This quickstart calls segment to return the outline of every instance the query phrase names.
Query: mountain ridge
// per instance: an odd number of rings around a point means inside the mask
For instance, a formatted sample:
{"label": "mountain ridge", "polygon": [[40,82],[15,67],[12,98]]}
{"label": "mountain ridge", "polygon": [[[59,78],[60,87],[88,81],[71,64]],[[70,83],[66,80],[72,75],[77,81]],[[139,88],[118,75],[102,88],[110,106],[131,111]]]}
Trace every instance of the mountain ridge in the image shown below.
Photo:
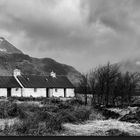
{"label": "mountain ridge", "polygon": [[9,76],[13,75],[13,71],[15,68],[19,68],[23,74],[43,75],[47,75],[52,71],[56,72],[57,75],[65,75],[71,81],[73,85],[77,86],[79,83],[82,77],[80,72],[77,71],[74,67],[64,64],[58,62],[53,59],[49,58],[38,58],[32,57],[26,54],[25,54],[10,43],[6,40],[4,38],[0,37],[0,75],[5,76]]}
{"label": "mountain ridge", "polygon": [[130,60],[130,58],[126,60],[124,60],[118,63],[120,67],[121,72],[123,72],[123,73],[128,71],[129,72],[135,73],[136,72],[140,73],[140,57],[134,57],[136,58],[131,58]]}

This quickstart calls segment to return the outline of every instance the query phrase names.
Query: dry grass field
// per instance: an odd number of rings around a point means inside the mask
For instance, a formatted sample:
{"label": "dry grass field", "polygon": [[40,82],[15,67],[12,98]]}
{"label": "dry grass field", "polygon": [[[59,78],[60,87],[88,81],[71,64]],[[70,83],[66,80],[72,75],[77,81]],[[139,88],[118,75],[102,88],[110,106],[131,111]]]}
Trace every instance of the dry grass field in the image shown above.
{"label": "dry grass field", "polygon": [[[29,99],[23,99],[14,98],[7,100],[0,100],[0,135],[3,136],[61,136],[140,136],[139,107],[130,107],[122,109],[118,108],[100,109],[93,108],[92,106],[85,106],[82,101],[76,100],[62,101],[58,99],[40,99],[33,101]],[[122,120],[121,122],[121,118],[123,118]],[[126,116],[131,115],[133,116]]]}

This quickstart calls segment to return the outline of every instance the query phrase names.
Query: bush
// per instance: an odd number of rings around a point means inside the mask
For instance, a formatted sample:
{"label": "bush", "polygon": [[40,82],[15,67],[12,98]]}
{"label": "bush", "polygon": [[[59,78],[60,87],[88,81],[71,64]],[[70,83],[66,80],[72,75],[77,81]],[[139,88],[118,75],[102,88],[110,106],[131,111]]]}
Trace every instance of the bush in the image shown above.
{"label": "bush", "polygon": [[16,103],[8,102],[2,101],[4,102],[0,102],[0,118],[9,118],[20,117],[18,118],[23,119],[27,117],[27,114],[24,109],[19,107]]}
{"label": "bush", "polygon": [[39,111],[35,113],[36,118],[38,121],[39,122],[49,121],[50,119],[54,114],[54,113],[46,111],[42,112],[44,111]]}
{"label": "bush", "polygon": [[27,112],[24,111],[20,109],[18,111],[18,115],[19,119],[23,120],[21,119],[27,119],[28,115]]}
{"label": "bush", "polygon": [[58,104],[62,102],[59,98],[50,98],[49,102],[54,104]]}
{"label": "bush", "polygon": [[[80,123],[89,119],[91,114],[91,108],[87,106],[82,106],[69,104],[68,102],[59,101],[58,99],[50,99],[49,102],[51,104],[47,104],[43,107],[40,107],[34,104],[28,104],[24,103],[18,104],[10,102],[5,102],[1,103],[0,101],[1,106],[0,107],[0,114],[2,111],[2,115],[6,117],[18,117],[22,120],[21,121],[19,124],[15,124],[14,126],[6,128],[4,132],[5,132],[5,135],[15,135],[22,136],[20,135],[29,136],[35,136],[50,135],[58,132],[63,130],[63,123]],[[48,100],[44,100],[47,101],[48,103]],[[5,108],[6,105],[6,110]]]}
{"label": "bush", "polygon": [[65,123],[80,123],[89,119],[91,112],[90,110],[83,108],[85,109],[81,108],[82,109],[78,108],[80,109],[76,108],[78,109],[71,111],[73,110],[66,109],[59,112],[53,115],[51,115],[50,120],[49,118],[47,122],[46,120],[46,129],[50,132],[60,131],[64,129],[63,128],[62,124]]}
{"label": "bush", "polygon": [[73,123],[77,122],[77,120],[76,116],[73,115],[73,112],[72,114],[70,110],[64,110],[60,112],[61,113],[56,114],[57,120],[60,120],[62,124],[63,123]]}
{"label": "bush", "polygon": [[100,108],[102,107],[98,108],[98,112],[99,110],[106,119],[112,118],[110,119],[118,119],[120,116],[120,114],[112,111],[105,108]]}
{"label": "bush", "polygon": [[4,130],[0,132],[0,135],[3,136],[45,136],[50,135],[46,129],[46,127],[45,123],[40,123],[35,119],[37,118],[29,118],[28,116],[28,118],[24,120],[17,124],[15,124],[12,126],[6,126]]}
{"label": "bush", "polygon": [[77,120],[77,122],[82,122],[88,120],[90,116],[91,112],[92,111],[88,110],[78,109],[80,110],[76,110],[70,114],[72,114],[72,116],[74,116]]}
{"label": "bush", "polygon": [[[51,112],[53,112],[57,113],[59,111],[59,107],[56,105],[46,105],[44,108],[44,110]],[[42,109],[43,109],[43,108],[42,107]]]}
{"label": "bush", "polygon": [[114,112],[109,110],[103,110],[102,114],[103,112],[103,116],[107,117],[105,118],[107,119],[111,118],[112,119],[118,119],[120,116],[120,114]]}
{"label": "bush", "polygon": [[0,136],[17,136],[17,134],[13,127],[14,126],[10,126],[7,124],[5,124],[5,126],[4,130],[1,130],[0,132]]}
{"label": "bush", "polygon": [[133,123],[140,123],[140,108],[139,108],[134,112],[131,111],[129,114],[127,114],[119,119],[121,120],[119,121],[123,121]]}
{"label": "bush", "polygon": [[49,104],[50,100],[51,99],[46,98],[42,100],[41,103],[43,105]]}
{"label": "bush", "polygon": [[40,108],[38,105],[34,104],[20,103],[22,104],[20,104],[17,106],[23,110],[30,111],[31,112],[35,112],[41,109]]}
{"label": "bush", "polygon": [[46,122],[46,130],[47,128],[48,132],[53,133],[53,132],[62,130],[62,126],[60,125],[62,125],[62,121],[56,118],[58,117],[55,116],[51,116],[49,120],[47,121]]}
{"label": "bush", "polygon": [[8,115],[8,116],[13,117],[17,117],[19,112],[17,111],[21,110],[17,107],[17,104],[13,103],[15,104],[11,104],[11,105],[8,109],[7,111]]}
{"label": "bush", "polygon": [[0,102],[0,118],[3,118],[1,119],[6,118],[8,117],[7,110],[8,106],[7,108],[8,105],[7,102]]}
{"label": "bush", "polygon": [[89,120],[105,120],[105,118],[102,114],[102,113],[95,109],[93,111],[92,109],[90,116],[89,115]]}
{"label": "bush", "polygon": [[9,102],[5,101],[1,102],[0,103],[0,118],[16,117],[18,116],[18,108],[16,104],[14,103]]}
{"label": "bush", "polygon": [[54,115],[53,114],[47,122],[46,120],[46,128],[48,131],[48,132],[52,133],[56,131],[58,131],[58,132],[62,130],[63,130],[62,124],[65,123],[73,123],[77,122],[77,118],[70,113],[72,112],[69,112],[66,110],[63,111],[58,113]]}
{"label": "bush", "polygon": [[10,101],[15,101],[13,100],[24,101],[39,101],[46,100],[46,98],[44,97],[37,97],[39,98],[31,97],[11,97],[7,99]]}
{"label": "bush", "polygon": [[32,134],[31,131],[33,132],[33,131],[37,130],[39,124],[37,120],[36,119],[32,117],[33,118],[28,117],[28,118],[24,120],[19,124],[17,126],[17,124],[14,126],[12,127],[15,127],[17,133],[20,134]]}
{"label": "bush", "polygon": [[84,105],[85,103],[80,99],[71,99],[73,100],[69,100],[68,103],[71,105]]}
{"label": "bush", "polygon": [[52,104],[56,105],[60,104],[62,101],[58,98],[44,98],[43,100],[42,98],[41,104],[46,105],[54,105]]}
{"label": "bush", "polygon": [[58,104],[58,108],[61,109],[65,110],[66,109],[72,109],[73,110],[74,109],[72,105],[71,105],[66,102],[61,102]]}

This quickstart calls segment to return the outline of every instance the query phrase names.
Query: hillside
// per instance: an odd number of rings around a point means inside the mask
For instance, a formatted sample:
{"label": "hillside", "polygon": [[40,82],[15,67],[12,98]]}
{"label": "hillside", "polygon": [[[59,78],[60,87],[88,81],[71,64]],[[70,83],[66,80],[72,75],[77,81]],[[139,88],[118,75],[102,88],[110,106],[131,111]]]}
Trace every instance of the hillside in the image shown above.
{"label": "hillside", "polygon": [[70,81],[75,85],[77,85],[78,84],[81,77],[81,74],[74,68],[68,65],[63,64],[59,63],[54,60],[50,58],[46,58],[42,59],[34,58],[24,54],[19,50],[3,38],[1,39],[0,37],[1,42],[0,47],[0,75],[6,76],[8,75],[12,75],[15,68],[19,68],[22,72],[22,73],[27,74],[44,75],[48,74],[52,71],[56,72],[57,75],[63,75],[67,76]]}
{"label": "hillside", "polygon": [[125,71],[134,72],[140,72],[140,57],[136,57],[134,58],[129,59],[125,60],[124,60],[119,63],[120,69],[122,72],[127,72]]}
{"label": "hillside", "polygon": [[14,46],[2,37],[0,37],[0,53],[6,53],[10,54],[14,53],[23,54],[22,51],[21,51]]}

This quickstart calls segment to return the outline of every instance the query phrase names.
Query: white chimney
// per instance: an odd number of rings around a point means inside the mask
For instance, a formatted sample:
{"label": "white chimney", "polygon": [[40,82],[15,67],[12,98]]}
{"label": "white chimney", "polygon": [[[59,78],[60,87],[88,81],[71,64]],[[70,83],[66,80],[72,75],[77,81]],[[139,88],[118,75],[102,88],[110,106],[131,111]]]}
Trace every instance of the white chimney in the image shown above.
{"label": "white chimney", "polygon": [[53,72],[53,70],[50,74],[51,77],[56,78],[56,73]]}
{"label": "white chimney", "polygon": [[15,69],[13,73],[14,75],[14,77],[20,76],[21,75],[21,71],[19,69]]}

